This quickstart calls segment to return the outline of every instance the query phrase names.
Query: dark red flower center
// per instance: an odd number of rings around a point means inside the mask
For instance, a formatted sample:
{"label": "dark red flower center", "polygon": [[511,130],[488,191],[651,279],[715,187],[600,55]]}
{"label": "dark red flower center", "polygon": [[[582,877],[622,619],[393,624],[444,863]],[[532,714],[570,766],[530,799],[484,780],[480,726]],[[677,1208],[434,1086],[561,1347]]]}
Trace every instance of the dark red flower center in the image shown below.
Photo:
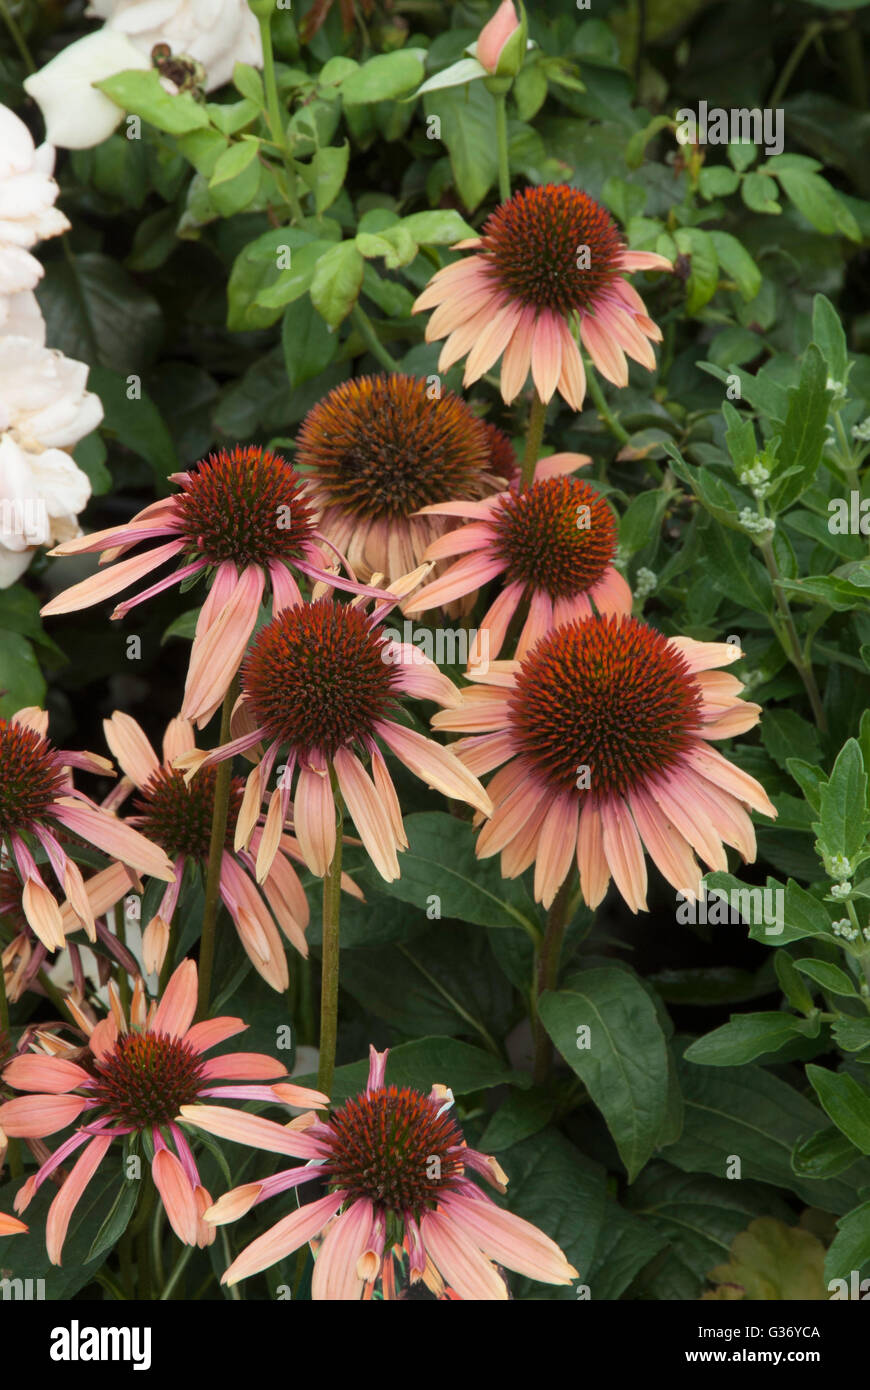
{"label": "dark red flower center", "polygon": [[270,738],[289,744],[292,750],[304,757],[315,750],[330,759],[339,747],[369,737],[376,721],[388,716],[395,703],[396,667],[382,660],[382,636],[359,608],[326,599],[286,609],[256,635],[242,669],[242,687],[257,725],[265,728]]}
{"label": "dark red flower center", "polygon": [[233,560],[240,568],[249,564],[265,565],[270,559],[295,560],[306,558],[306,544],[313,526],[310,506],[303,499],[303,485],[295,469],[285,459],[260,447],[252,446],[219,451],[200,463],[176,499],[181,528],[192,549],[211,563]]}
{"label": "dark red flower center", "polygon": [[44,820],[47,809],[55,798],[65,793],[64,778],[61,762],[54,747],[37,732],[25,726],[0,719],[0,837],[27,830]]}
{"label": "dark red flower center", "polygon": [[448,1112],[427,1096],[410,1089],[392,1086],[354,1097],[333,1113],[329,1124],[331,1153],[324,1168],[331,1188],[348,1190],[349,1200],[366,1198],[385,1210],[400,1215],[410,1213],[416,1220],[427,1210],[433,1209],[441,1195],[455,1188],[465,1169],[461,1157],[462,1134]]}
{"label": "dark red flower center", "polygon": [[512,492],[501,498],[492,522],[496,532],[495,551],[507,563],[506,580],[525,582],[545,591],[551,598],[574,597],[585,592],[601,579],[613,559],[616,548],[616,528],[612,513],[604,498],[585,482],[573,478],[562,477],[538,481],[522,493]]}
{"label": "dark red flower center", "polygon": [[206,1081],[202,1074],[202,1057],[181,1039],[162,1033],[131,1032],[120,1036],[113,1052],[95,1065],[96,1084],[88,1093],[106,1106],[113,1120],[118,1124],[140,1129],[167,1125],[178,1117],[181,1105],[195,1102]]}
{"label": "dark red flower center", "polygon": [[[149,780],[136,799],[137,825],[143,834],[161,847],[170,858],[189,857],[203,863],[208,859],[217,771],[213,766],[202,769],[186,785],[182,772],[162,766]],[[225,846],[229,851],[233,848],[234,829],[244,790],[244,780],[238,777],[232,779]]]}
{"label": "dark red flower center", "polygon": [[593,308],[602,291],[620,275],[619,258],[624,248],[623,238],[608,211],[579,189],[553,184],[521,190],[489,216],[482,233],[485,258],[490,274],[511,298],[539,309],[550,309],[566,317],[571,312]]}
{"label": "dark red flower center", "polygon": [[665,637],[639,620],[593,617],[559,627],[542,639],[523,662],[510,701],[512,730],[519,750],[554,790],[587,789],[581,769],[589,768],[588,789],[594,795],[624,794],[676,766],[698,734],[701,692],[684,659]]}
{"label": "dark red flower center", "polygon": [[338,385],[307,415],[299,433],[296,459],[300,468],[309,470],[318,501],[362,516],[392,519],[407,517],[425,505],[452,499],[477,499],[496,489],[488,430],[457,395],[448,391],[433,397],[425,379],[402,374],[361,377]]}

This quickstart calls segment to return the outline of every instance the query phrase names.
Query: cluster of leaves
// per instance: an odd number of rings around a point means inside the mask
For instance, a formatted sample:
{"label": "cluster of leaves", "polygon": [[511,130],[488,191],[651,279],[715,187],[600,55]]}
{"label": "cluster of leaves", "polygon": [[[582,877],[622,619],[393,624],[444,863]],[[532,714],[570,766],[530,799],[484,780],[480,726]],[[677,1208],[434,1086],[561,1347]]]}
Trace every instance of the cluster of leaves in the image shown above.
{"label": "cluster of leaves", "polygon": [[[344,908],[339,1100],[362,1084],[366,1044],[391,1045],[391,1079],[421,1087],[449,1079],[469,1136],[511,1174],[509,1205],[559,1241],[595,1298],[697,1299],[710,1280],[729,1296],[826,1297],[824,1280],[870,1273],[870,976],[867,770],[870,765],[870,563],[860,507],[865,447],[854,431],[870,413],[866,248],[870,227],[866,77],[850,58],[870,33],[865,6],[788,3],[770,20],[747,0],[725,7],[651,0],[644,7],[601,1],[592,17],[568,0],[531,7],[533,49],[509,99],[509,166],[513,182],[569,181],[604,201],[633,246],[673,256],[679,272],[651,292],[651,312],[665,331],[657,375],[637,371],[608,411],[550,409],[548,447],[587,451],[620,523],[620,563],[639,595],[636,609],[664,631],[721,641],[734,634],[746,655],[735,670],[765,710],[760,732],[739,740],[728,755],[765,785],[779,812],[775,827],[758,827],[759,861],[743,875],[708,874],[709,891],[781,894],[781,926],[676,922],[673,898],[660,883],[649,920],[634,921],[611,901],[596,920],[580,905],[569,922],[559,986],[541,998],[540,1017],[562,1062],[547,1085],[533,1087],[521,1054],[536,951],[546,924],[525,880],[503,881],[495,861],[476,861],[468,823],[443,811],[412,779],[397,778],[410,844],[391,886],[349,855],[367,897]],[[279,129],[258,71],[237,65],[233,89],[209,101],[165,94],[154,73],[124,73],[101,84],[130,117],[106,143],[61,162],[62,203],[74,226],[66,255],[49,245],[39,295],[52,344],[89,364],[106,420],[75,454],[95,486],[88,527],[104,525],[167,490],[166,475],[222,443],[253,439],[293,450],[293,430],[313,403],[353,372],[378,370],[387,350],[404,372],[435,374],[438,359],[410,305],[455,241],[479,228],[496,195],[495,99],[482,81],[444,87],[431,80],[462,59],[491,6],[463,0],[451,5],[394,5],[348,35],[334,6],[306,45],[287,10],[275,20]],[[48,696],[58,721],[86,733],[122,694],[158,724],[176,712],[187,618],[164,600],[138,616],[142,660],[126,664],[123,633],[107,638],[103,615],[79,615],[51,640],[39,626],[35,589],[61,580],[40,560],[28,580],[0,596],[0,714]],[[675,139],[677,109],[698,103],[765,107],[774,92],[785,113],[787,153],[768,155],[751,144],[684,147]],[[126,1222],[111,1190],[81,1211],[52,1297],[83,1287]],[[235,940],[225,933],[217,968],[224,1006],[257,1020],[250,1045],[270,1050],[288,1007],[255,989]],[[491,419],[517,430],[488,381],[474,404]],[[198,897],[186,892],[178,952],[195,943]],[[20,74],[12,58],[0,68],[0,97],[20,105]],[[22,1238],[16,1256],[44,1274],[37,1235]],[[45,18],[24,7],[30,41],[52,41]],[[191,1289],[205,1271],[224,1267],[214,1250],[191,1262]],[[306,990],[299,981],[294,1028],[306,1042]],[[519,1282],[519,1297],[577,1297]],[[263,1278],[271,1293],[289,1274],[279,1267]],[[797,50],[786,88],[776,80]]]}

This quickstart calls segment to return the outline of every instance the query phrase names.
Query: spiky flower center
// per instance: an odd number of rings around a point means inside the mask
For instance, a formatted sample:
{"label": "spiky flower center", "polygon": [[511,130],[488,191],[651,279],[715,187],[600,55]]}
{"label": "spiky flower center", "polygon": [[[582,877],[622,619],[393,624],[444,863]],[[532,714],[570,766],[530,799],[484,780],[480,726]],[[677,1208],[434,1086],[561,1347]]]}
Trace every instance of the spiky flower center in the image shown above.
{"label": "spiky flower center", "polygon": [[486,427],[452,391],[432,398],[425,379],[399,374],[363,377],[345,382],[333,389],[307,416],[298,435],[296,460],[300,468],[310,470],[316,493],[322,502],[362,516],[392,519],[409,516],[423,506],[451,499],[474,500],[493,490],[490,443]]}
{"label": "spiky flower center", "polygon": [[591,310],[601,294],[620,274],[619,258],[624,248],[622,236],[606,209],[580,190],[568,186],[553,184],[521,190],[489,216],[481,234],[488,272],[509,297],[539,310],[548,309],[565,316],[574,311]]}
{"label": "spiky flower center", "polygon": [[106,1107],[115,1123],[139,1130],[168,1124],[177,1119],[181,1105],[194,1103],[206,1081],[202,1074],[201,1057],[182,1039],[163,1033],[132,1032],[120,1036],[112,1052],[96,1064],[96,1084],[88,1093]]}
{"label": "spiky flower center", "polygon": [[502,497],[491,521],[496,531],[495,551],[507,564],[506,578],[510,581],[523,581],[543,590],[552,598],[574,597],[585,592],[600,580],[613,559],[616,547],[616,529],[612,514],[604,498],[585,482],[572,478],[541,479],[522,493],[510,492]]}
{"label": "spiky flower center", "polygon": [[553,790],[587,789],[579,769],[589,768],[588,790],[597,797],[624,793],[645,785],[678,764],[698,733],[701,692],[683,657],[661,634],[635,618],[592,617],[559,627],[542,639],[524,661],[509,700],[512,730],[518,748]]}
{"label": "spiky flower center", "polygon": [[388,1087],[354,1097],[333,1113],[330,1123],[330,1155],[325,1166],[331,1188],[347,1190],[350,1200],[368,1198],[376,1205],[399,1216],[409,1212],[416,1220],[427,1210],[433,1209],[441,1195],[455,1188],[465,1169],[461,1157],[462,1134],[455,1122],[434,1100],[409,1088]]}
{"label": "spiky flower center", "polygon": [[283,458],[255,445],[218,451],[202,461],[175,499],[182,533],[187,537],[192,550],[212,563],[232,560],[240,567],[252,564],[265,565],[270,559],[297,560],[305,557],[306,547],[313,526],[311,508],[303,499],[303,485],[295,469]]}
{"label": "spiky flower center", "polygon": [[64,776],[60,760],[52,745],[32,728],[0,719],[0,837],[16,832],[26,831],[44,820],[47,809],[55,798],[64,794]]}
{"label": "spiky flower center", "polygon": [[382,636],[358,608],[324,599],[284,610],[255,637],[242,670],[242,689],[249,699],[254,721],[266,729],[269,737],[289,744],[292,750],[303,757],[315,751],[330,759],[340,746],[371,737],[374,723],[388,715],[395,704],[396,668],[382,659]]}
{"label": "spiky flower center", "polygon": [[[203,768],[186,785],[182,772],[162,766],[149,780],[136,799],[137,823],[142,833],[163,849],[170,858],[189,857],[204,864],[209,854],[217,770],[211,767]],[[231,783],[225,847],[232,850],[235,825],[244,790],[243,778],[234,778]]]}

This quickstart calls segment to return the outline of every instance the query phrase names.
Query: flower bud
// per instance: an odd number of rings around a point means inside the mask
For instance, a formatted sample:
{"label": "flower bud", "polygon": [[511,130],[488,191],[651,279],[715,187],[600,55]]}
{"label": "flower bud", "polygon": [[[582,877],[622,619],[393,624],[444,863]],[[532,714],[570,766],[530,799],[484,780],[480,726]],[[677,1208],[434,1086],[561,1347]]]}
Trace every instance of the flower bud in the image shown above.
{"label": "flower bud", "polygon": [[490,75],[500,77],[515,77],[522,66],[526,52],[528,23],[522,0],[517,0],[519,11],[512,0],[502,0],[498,10],[482,30],[477,41],[476,57]]}

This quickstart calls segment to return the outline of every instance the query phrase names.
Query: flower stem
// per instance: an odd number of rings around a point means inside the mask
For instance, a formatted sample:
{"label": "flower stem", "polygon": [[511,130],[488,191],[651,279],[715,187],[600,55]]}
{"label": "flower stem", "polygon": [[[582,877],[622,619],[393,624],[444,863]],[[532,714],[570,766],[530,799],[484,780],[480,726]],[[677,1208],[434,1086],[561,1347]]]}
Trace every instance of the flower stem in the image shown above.
{"label": "flower stem", "polygon": [[563,883],[550,909],[544,938],[538,955],[534,999],[534,1037],[535,1051],[533,1073],[534,1084],[540,1085],[546,1082],[552,1061],[553,1050],[551,1040],[538,1015],[537,1003],[543,992],[556,987],[563,940],[571,915],[569,909],[572,903],[570,874]]}
{"label": "flower stem", "polygon": [[[227,758],[217,764],[211,833],[198,967],[199,983],[198,1016],[202,1019],[206,1018],[210,998],[216,938],[216,928],[218,913],[221,864],[226,832],[231,780],[232,760]],[[221,718],[220,745],[226,744],[230,738],[230,718],[239,691],[238,678],[234,677],[224,699]]]}
{"label": "flower stem", "polygon": [[186,1266],[196,1249],[192,1244],[184,1247],[164,1286],[160,1296],[160,1301],[168,1301]]}
{"label": "flower stem", "polygon": [[6,0],[0,0],[0,11],[12,39],[29,73],[33,74],[36,70],[34,61],[22,32],[12,15]]}
{"label": "flower stem", "polygon": [[139,1301],[150,1301],[152,1295],[150,1218],[155,1192],[153,1180],[149,1169],[143,1180],[143,1188],[140,1194],[139,1205],[136,1221],[137,1281],[137,1293]]}
{"label": "flower stem", "polygon": [[399,372],[399,363],[389,352],[378,336],[373,323],[357,301],[351,312],[351,318],[372,353],[385,369],[390,372]]}
{"label": "flower stem", "polygon": [[768,538],[759,547],[771,578],[775,601],[784,624],[785,640],[779,633],[781,644],[804,684],[817,727],[824,733],[827,728],[827,722],[811,662],[805,660],[787,596],[781,587],[782,576],[771,543]]}
{"label": "flower stem", "polygon": [[586,367],[586,378],[589,392],[599,414],[615,438],[624,444],[629,440],[630,436],[612,413],[606,401],[601,386],[593,369],[587,362]]}
{"label": "flower stem", "polygon": [[535,390],[533,395],[530,412],[522,467],[521,490],[528,488],[533,481],[535,469],[540,453],[544,430],[547,407]]}
{"label": "flower stem", "polygon": [[331,771],[337,816],[335,848],[329,872],[323,881],[322,916],[322,981],[321,988],[320,1049],[317,1089],[328,1095],[332,1085],[335,1066],[337,1031],[340,936],[340,911],[343,810],[334,772]]}
{"label": "flower stem", "polygon": [[297,175],[293,160],[287,145],[285,130],[278,93],[271,33],[271,17],[258,17],[263,51],[263,73],[268,112],[268,121],[275,141],[280,149],[288,176],[287,201],[291,210],[293,221],[299,223],[303,220],[304,214],[296,192],[297,182]]}
{"label": "flower stem", "polygon": [[510,199],[511,193],[508,144],[507,119],[507,103],[506,92],[495,95],[497,148],[498,154],[498,173],[500,202],[504,203]]}
{"label": "flower stem", "polygon": [[[131,996],[130,981],[126,970],[119,964],[117,968],[117,977],[121,1004],[125,1014],[129,1018]],[[124,906],[123,902],[116,904],[113,910],[115,931],[115,935],[122,945],[126,946],[126,930]]]}
{"label": "flower stem", "polygon": [[808,23],[785,63],[767,102],[768,108],[776,108],[787,90],[788,86],[808,47],[816,40],[826,27],[826,21],[815,20]]}

